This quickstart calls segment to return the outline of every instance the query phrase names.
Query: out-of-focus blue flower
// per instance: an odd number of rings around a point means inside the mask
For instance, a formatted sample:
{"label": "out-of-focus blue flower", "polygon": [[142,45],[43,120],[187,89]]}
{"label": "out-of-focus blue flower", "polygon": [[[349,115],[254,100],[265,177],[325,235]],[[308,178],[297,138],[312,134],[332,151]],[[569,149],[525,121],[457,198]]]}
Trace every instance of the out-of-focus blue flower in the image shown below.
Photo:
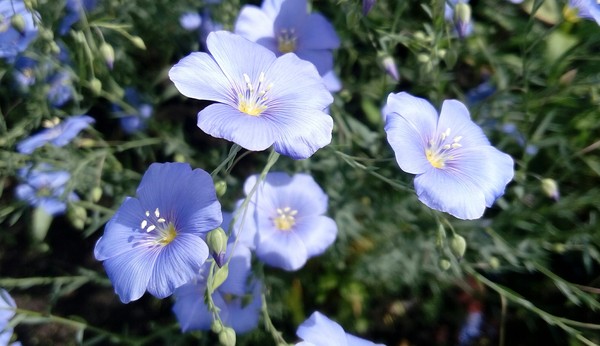
{"label": "out-of-focus blue flower", "polygon": [[47,128],[18,143],[17,148],[18,152],[25,154],[30,154],[36,149],[48,143],[49,143],[57,147],[65,146],[83,130],[95,121],[94,119],[86,115],[80,115],[76,116],[72,116],[60,122],[57,118],[54,122],[48,122],[45,124]]}
{"label": "out-of-focus blue flower", "polygon": [[577,9],[577,15],[578,17],[596,21],[600,26],[600,4],[595,0],[569,0],[569,6],[572,8]]}
{"label": "out-of-focus blue flower", "polygon": [[36,80],[35,75],[35,69],[37,65],[37,61],[35,59],[25,56],[21,55],[15,59],[14,66],[13,77],[16,83],[16,86],[21,90],[27,90],[27,88],[34,84]]}
{"label": "out-of-focus blue flower", "polygon": [[48,80],[48,84],[49,88],[47,92],[47,96],[48,100],[53,107],[60,107],[73,98],[74,91],[72,83],[72,79],[69,73],[65,71],[60,71],[52,75]]}
{"label": "out-of-focus blue flower", "polygon": [[[335,241],[337,234],[337,226],[334,220],[324,215],[327,210],[328,197],[309,174],[297,174],[291,177],[287,173],[279,172],[268,173],[264,181],[260,182],[257,189],[248,206],[246,219],[240,219],[243,211],[238,213],[238,219],[234,227],[234,235],[248,239],[255,239],[255,250],[259,259],[269,265],[290,271],[299,269],[306,263],[307,259],[321,254]],[[244,185],[244,190],[247,196],[257,182],[258,174],[248,177]]]}
{"label": "out-of-focus blue flower", "polygon": [[476,87],[468,91],[465,96],[466,98],[467,104],[474,104],[484,100],[496,92],[496,87],[490,80],[486,80],[480,84]]}
{"label": "out-of-focus blue flower", "polygon": [[179,61],[170,71],[169,76],[179,91],[187,97],[218,102],[207,107],[198,114],[198,127],[214,137],[227,139],[249,150],[258,151],[266,149],[272,145],[277,152],[295,159],[304,159],[309,157],[317,150],[330,143],[333,124],[332,117],[322,111],[334,101],[314,66],[291,53],[278,58],[269,50],[238,35],[223,31],[210,33],[207,41],[210,54],[199,52],[193,53]]}
{"label": "out-of-focus blue flower", "polygon": [[473,311],[468,314],[467,319],[465,323],[462,327],[459,333],[459,346],[465,346],[472,345],[475,340],[481,335],[481,330],[483,322],[483,317],[481,311]]}
{"label": "out-of-focus blue flower", "polygon": [[[0,345],[8,345],[10,340],[13,333],[13,328],[9,324],[10,319],[12,319],[15,315],[16,304],[14,300],[10,295],[5,289],[0,289]],[[15,346],[20,345],[20,342],[11,343],[10,346]]]}
{"label": "out-of-focus blue flower", "polygon": [[131,113],[124,110],[117,104],[113,104],[113,111],[120,121],[122,128],[126,133],[131,134],[142,130],[146,128],[147,122],[151,116],[154,108],[148,103],[143,102],[137,90],[133,88],[125,88],[124,101],[137,110],[135,113]]}
{"label": "out-of-focus blue flower", "polygon": [[345,346],[383,346],[383,344],[376,344],[372,342],[347,333],[344,330],[339,324],[317,311],[315,311],[311,316],[298,327],[296,335],[302,339],[303,341],[296,344],[296,346],[324,346],[328,345]]}
{"label": "out-of-focus blue flower", "polygon": [[97,0],[67,0],[65,7],[65,14],[61,22],[59,27],[58,32],[61,36],[67,34],[73,24],[77,23],[80,19],[81,15],[84,11],[92,11],[97,5]]}
{"label": "out-of-focus blue flower", "polygon": [[498,197],[504,193],[505,187],[512,179],[514,174],[513,158],[491,146],[482,129],[471,120],[469,112],[463,104],[456,100],[445,100],[439,117],[431,103],[403,92],[396,94],[390,94],[383,111],[386,119],[385,131],[400,168],[405,172],[417,175],[414,184],[419,200],[430,208],[446,212],[460,219],[476,219],[482,216],[486,207],[490,207]]}
{"label": "out-of-focus blue flower", "polygon": [[25,201],[35,208],[40,207],[49,215],[53,216],[63,214],[66,210],[67,205],[65,200],[72,201],[76,201],[80,198],[72,191],[65,197],[65,187],[70,178],[70,174],[65,171],[57,171],[46,165],[38,168],[26,168],[19,170],[19,175],[25,182],[17,186],[15,190],[16,197],[20,200]]}
{"label": "out-of-focus blue flower", "polygon": [[[258,324],[261,305],[261,286],[259,282],[250,278],[251,260],[251,251],[243,245],[238,243],[232,251],[234,245],[230,241],[226,256],[229,260],[229,274],[224,283],[215,290],[212,296],[214,303],[220,310],[219,315],[224,324],[232,328],[238,333],[244,333],[256,328]],[[198,277],[191,282],[176,289],[174,293],[175,301],[173,308],[183,332],[198,330],[209,330],[213,321],[213,316],[205,303],[205,297],[207,285],[207,276],[211,265],[207,262]]]}
{"label": "out-of-focus blue flower", "polygon": [[123,303],[139,299],[146,291],[159,298],[164,298],[172,294],[175,289],[193,280],[209,256],[209,250],[202,236],[222,223],[221,207],[217,199],[212,179],[209,174],[200,169],[192,170],[188,163],[153,163],[145,173],[137,190],[137,197],[128,197],[107,224],[103,236],[97,241],[94,252],[95,258],[103,263],[109,278]]}
{"label": "out-of-focus blue flower", "polygon": [[[25,50],[29,44],[38,35],[38,30],[34,22],[33,14],[28,11],[23,1],[19,0],[15,0],[9,1],[5,0],[0,2],[0,58],[4,58],[11,61],[21,52]],[[17,26],[14,22],[18,22]]]}
{"label": "out-of-focus blue flower", "polygon": [[471,19],[471,9],[469,4],[469,0],[450,0],[451,5],[447,2],[445,2],[445,18],[447,22],[453,23],[457,35],[461,38],[463,38],[471,35],[473,31],[473,23]]}
{"label": "out-of-focus blue flower", "polygon": [[197,12],[185,12],[180,16],[179,20],[181,27],[188,31],[193,31],[198,29],[202,23],[202,19],[199,13]]}
{"label": "out-of-focus blue flower", "polygon": [[516,124],[512,123],[507,123],[502,125],[501,131],[513,138],[519,146],[524,148],[526,153],[531,156],[536,155],[539,149],[536,145],[528,144],[526,138],[523,134],[518,128]]}
{"label": "out-of-focus blue flower", "polygon": [[363,15],[367,15],[375,4],[376,2],[376,0],[363,0],[362,3],[362,9]]}
{"label": "out-of-focus blue flower", "polygon": [[340,47],[340,41],[333,27],[324,16],[314,13],[309,15],[307,0],[264,0],[260,8],[252,5],[247,5],[242,8],[235,24],[235,32],[248,39],[264,46],[279,56],[286,53],[293,52],[299,57],[312,63],[316,66],[321,76],[333,70],[333,55],[332,50]]}

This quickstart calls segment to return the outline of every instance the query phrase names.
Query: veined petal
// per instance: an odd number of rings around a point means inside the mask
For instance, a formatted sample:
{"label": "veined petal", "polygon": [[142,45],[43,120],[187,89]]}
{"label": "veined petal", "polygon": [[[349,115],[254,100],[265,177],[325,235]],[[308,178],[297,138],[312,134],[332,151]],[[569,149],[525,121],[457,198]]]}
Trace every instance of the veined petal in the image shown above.
{"label": "veined petal", "polygon": [[309,342],[315,345],[332,345],[343,346],[347,345],[346,334],[342,327],[337,323],[328,318],[324,315],[317,311],[316,311],[305,321],[297,329],[296,335],[306,342]]}
{"label": "veined petal", "polygon": [[323,16],[321,14],[313,13],[308,16],[302,32],[297,34],[303,39],[298,41],[297,49],[302,50],[306,49],[310,50],[315,49],[327,49],[331,50],[339,48],[340,44],[340,40],[332,24]]}
{"label": "veined petal", "polygon": [[275,31],[278,31],[282,29],[300,28],[305,25],[305,22],[308,16],[308,7],[307,0],[286,0],[281,3],[279,11],[276,17],[274,23]]}
{"label": "veined petal", "polygon": [[[313,155],[318,149],[322,148],[330,143],[332,138],[333,120],[329,115],[320,111],[315,111],[311,112],[307,111],[302,114],[304,124],[297,126],[289,126],[281,127],[274,144],[275,151],[282,154],[290,157],[293,159],[305,159]],[[295,120],[301,120],[297,116]],[[303,131],[296,131],[301,128]]]}
{"label": "veined petal", "polygon": [[175,301],[173,307],[173,311],[175,314],[183,332],[186,332],[194,330],[209,330],[212,322],[212,314],[204,303],[204,293],[206,289],[206,282],[197,282],[193,281],[189,283],[179,287],[174,291]]}
{"label": "veined petal", "polygon": [[317,69],[320,75],[324,75],[333,69],[333,55],[332,51],[323,49],[319,50],[313,49],[303,49],[299,48],[294,52],[302,59],[311,62]]}
{"label": "veined petal", "polygon": [[169,72],[169,77],[173,82],[178,90],[184,95],[188,97],[203,100],[208,100],[235,105],[235,94],[232,90],[231,82],[226,76],[217,63],[209,54],[201,52],[195,52],[185,57],[172,67]]}
{"label": "veined petal", "polygon": [[229,268],[228,277],[219,288],[220,292],[242,296],[247,292],[246,286],[248,277],[251,271],[251,250],[239,242],[235,247],[233,242],[229,242],[226,258],[232,257],[229,261]]}
{"label": "veined petal", "polygon": [[264,0],[262,3],[261,8],[267,15],[267,16],[273,20],[274,20],[277,15],[280,11],[282,3],[286,0]]}
{"label": "veined petal", "polygon": [[221,104],[214,104],[207,107],[198,114],[198,127],[205,132],[213,137],[222,138],[233,142],[248,150],[257,151],[265,150],[272,145],[276,137],[275,133],[277,129],[268,119],[263,116],[251,116],[240,111],[230,106]]}
{"label": "veined petal", "polygon": [[308,257],[310,257],[322,254],[335,240],[337,235],[337,226],[333,219],[326,216],[315,216],[313,217],[304,217],[298,218],[294,226],[293,231],[303,242],[307,250]]}
{"label": "veined petal", "polygon": [[427,143],[429,137],[434,135],[437,127],[438,118],[438,114],[434,107],[426,100],[421,98],[415,97],[405,92],[395,94],[391,94],[388,96],[386,104],[383,109],[384,120],[389,113],[397,113],[407,121],[414,128],[416,132],[421,134],[422,143]]}
{"label": "veined petal", "polygon": [[426,149],[426,143],[422,133],[411,123],[408,120],[397,113],[389,113],[386,118],[385,130],[387,135],[387,139],[394,152],[396,160],[401,169],[407,173],[416,174],[424,173],[432,167],[427,158],[425,153]]}
{"label": "veined petal", "polygon": [[462,136],[460,143],[462,147],[485,146],[491,145],[481,128],[472,121],[468,110],[462,103],[456,100],[447,100],[443,103],[438,124],[437,132],[441,133],[449,129],[451,130],[450,137],[458,136]]}
{"label": "veined petal", "polygon": [[289,271],[297,270],[305,264],[308,257],[307,251],[301,239],[293,232],[283,232],[277,231],[266,233],[261,229],[258,236],[258,241],[256,253],[259,259],[269,265]]}
{"label": "veined petal", "polygon": [[121,301],[124,303],[139,299],[144,293],[148,285],[156,261],[160,251],[156,249],[139,248],[134,251],[129,251],[117,256],[106,259],[103,263],[108,276],[114,287],[115,291],[119,296]]}
{"label": "veined petal", "polygon": [[425,173],[417,175],[414,182],[416,192],[420,201],[429,207],[436,210],[446,212],[460,219],[475,219],[479,218],[483,215],[486,205],[485,195],[473,181],[461,175],[454,174],[442,169],[432,168]]}
{"label": "veined petal", "polygon": [[227,313],[226,317],[224,319],[225,324],[231,326],[239,335],[250,331],[256,328],[258,324],[260,312],[262,304],[261,294],[261,284],[256,283],[251,293],[252,297],[250,303],[246,305],[243,304],[245,297],[237,297],[227,305],[226,309]]}
{"label": "veined petal", "polygon": [[194,278],[208,257],[209,253],[208,247],[204,241],[197,235],[183,233],[179,233],[172,242],[162,247],[152,271],[152,275],[147,288],[149,293],[159,298],[163,298],[171,295],[176,288],[185,284]]}
{"label": "veined petal", "polygon": [[262,71],[265,73],[276,59],[275,54],[257,43],[252,42],[238,35],[225,31],[216,31],[209,34],[207,40],[207,47],[214,59],[230,82],[230,85],[235,85],[245,90],[245,83],[244,74],[248,75],[251,81],[257,81]]}
{"label": "veined petal", "polygon": [[236,21],[234,32],[237,34],[242,36],[251,41],[256,42],[261,38],[270,37],[274,37],[273,26],[273,19],[268,17],[266,13],[257,6],[249,5],[244,5],[241,10]]}
{"label": "veined petal", "polygon": [[146,232],[141,232],[140,225],[145,212],[137,199],[128,197],[117,211],[111,220],[106,224],[103,236],[97,241],[94,251],[94,255],[97,260],[103,261],[113,257],[118,256],[126,252],[132,251],[145,246],[147,237]]}
{"label": "veined petal", "polygon": [[503,194],[506,186],[512,179],[514,175],[514,163],[512,157],[502,152],[491,146],[467,147],[460,151],[460,154],[448,169],[449,174],[460,176],[462,180],[469,180],[474,182],[485,196],[485,205],[490,208],[495,200]]}

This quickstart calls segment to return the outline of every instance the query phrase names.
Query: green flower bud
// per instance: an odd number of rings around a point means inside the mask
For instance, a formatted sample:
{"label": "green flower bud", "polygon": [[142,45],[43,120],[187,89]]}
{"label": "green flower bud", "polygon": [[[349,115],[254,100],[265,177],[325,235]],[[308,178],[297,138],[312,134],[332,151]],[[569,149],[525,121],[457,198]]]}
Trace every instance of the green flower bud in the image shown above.
{"label": "green flower bud", "polygon": [[559,189],[556,181],[552,179],[548,178],[546,178],[541,180],[541,183],[542,189],[547,196],[555,200],[556,201],[558,201],[560,197]]}
{"label": "green flower bud", "polygon": [[90,85],[89,86],[94,95],[100,95],[102,90],[102,83],[99,79],[95,78],[94,78],[90,81]]}
{"label": "green flower bud", "polygon": [[85,227],[85,223],[87,219],[87,214],[86,209],[82,207],[77,205],[69,204],[67,212],[67,217],[70,222],[75,229],[81,230]]}
{"label": "green flower bud", "polygon": [[209,247],[218,266],[221,267],[223,264],[226,251],[227,247],[228,238],[224,230],[220,227],[211,231],[207,235],[207,243]]}
{"label": "green flower bud", "polygon": [[446,258],[441,258],[438,262],[438,264],[439,268],[445,271],[449,269],[451,266],[451,262]]}
{"label": "green flower bud", "polygon": [[456,234],[451,237],[449,245],[452,252],[458,259],[460,259],[464,256],[467,246],[467,244],[465,238],[457,234]]}
{"label": "green flower bud", "polygon": [[111,69],[113,68],[114,58],[115,60],[115,55],[113,47],[109,44],[105,42],[104,42],[100,45],[99,49],[102,56],[108,67]]}
{"label": "green flower bud", "polygon": [[500,265],[500,262],[498,258],[494,256],[490,258],[489,263],[491,268],[494,269],[498,269]]}
{"label": "green flower bud", "polygon": [[213,292],[227,279],[228,275],[228,263],[225,263],[222,267],[217,269],[212,279],[212,282],[210,282],[209,293]]}
{"label": "green flower bud", "polygon": [[25,30],[26,24],[24,19],[20,14],[16,14],[12,16],[11,21],[11,25],[18,31],[22,34],[26,31]]}
{"label": "green flower bud", "polygon": [[211,329],[214,333],[218,334],[219,333],[223,330],[224,326],[223,325],[219,320],[216,319],[212,321],[211,325]]}
{"label": "green flower bud", "polygon": [[215,187],[216,193],[218,197],[221,197],[226,193],[227,189],[227,184],[225,181],[221,180],[217,181],[214,185]]}
{"label": "green flower bud", "polygon": [[235,346],[236,344],[236,335],[235,331],[231,328],[229,327],[225,327],[219,334],[219,341],[222,346]]}
{"label": "green flower bud", "polygon": [[146,48],[145,44],[142,38],[138,36],[132,36],[130,39],[130,40],[137,48],[145,50]]}
{"label": "green flower bud", "polygon": [[102,190],[99,186],[97,186],[92,189],[90,194],[91,200],[94,203],[99,201],[102,196],[103,191]]}

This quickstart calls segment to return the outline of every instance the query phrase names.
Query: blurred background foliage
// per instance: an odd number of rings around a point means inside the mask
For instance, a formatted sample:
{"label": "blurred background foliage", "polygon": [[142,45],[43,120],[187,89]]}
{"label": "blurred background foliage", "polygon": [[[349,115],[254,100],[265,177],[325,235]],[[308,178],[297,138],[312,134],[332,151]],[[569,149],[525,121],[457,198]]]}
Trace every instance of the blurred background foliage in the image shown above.
{"label": "blurred background foliage", "polygon": [[[470,312],[482,312],[481,334],[470,345],[599,345],[600,241],[600,121],[600,30],[595,21],[564,19],[565,3],[555,0],[536,0],[517,5],[508,1],[472,0],[473,33],[461,40],[444,17],[444,2],[378,0],[366,17],[358,0],[314,1],[310,5],[333,23],[343,44],[335,53],[335,69],[343,85],[330,110],[335,123],[333,142],[306,161],[279,160],[274,170],[311,173],[329,196],[329,213],[336,221],[340,232],[332,248],[293,274],[257,265],[264,276],[269,316],[288,342],[296,341],[295,328],[316,309],[340,323],[347,331],[389,345],[462,345],[458,337]],[[232,144],[205,135],[196,126],[196,115],[207,103],[181,97],[166,75],[171,66],[190,52],[204,49],[201,30],[187,31],[180,26],[180,15],[194,10],[230,31],[241,6],[241,1],[101,0],[62,36],[58,29],[66,14],[65,1],[30,0],[25,2],[37,12],[38,36],[22,54],[36,60],[35,82],[23,90],[15,86],[14,63],[0,60],[0,287],[8,288],[21,310],[14,321],[16,338],[25,345],[68,344],[215,344],[217,339],[211,332],[182,335],[170,309],[173,302],[146,296],[125,306],[118,301],[100,263],[93,259],[93,248],[105,224],[125,197],[133,195],[143,173],[152,162],[183,161],[212,172],[226,157]],[[461,221],[429,209],[416,200],[411,177],[400,170],[385,138],[380,110],[390,92],[401,91],[427,98],[438,108],[444,99],[454,98],[465,102],[494,145],[516,159],[516,174],[505,193],[479,221]],[[46,163],[72,174],[63,197],[73,190],[81,199],[69,202],[66,215],[48,219],[14,195],[20,181],[18,170],[33,164]],[[97,121],[66,147],[46,146],[29,155],[16,152],[15,144],[39,130],[45,120],[87,113]],[[216,176],[229,184],[221,202],[225,210],[233,210],[245,178],[262,170],[268,155],[241,151],[234,166]],[[145,129],[131,134],[122,129],[113,107],[136,111],[123,95],[127,87],[135,88],[154,109]],[[50,76],[59,70],[68,74],[72,97],[58,108],[49,101]],[[272,337],[262,328],[237,338],[240,345],[273,344]],[[449,245],[454,232],[464,237],[469,245],[462,259],[456,256]],[[552,185],[542,185],[543,179],[553,179],[561,196],[552,195]],[[399,80],[385,71],[396,66]]]}

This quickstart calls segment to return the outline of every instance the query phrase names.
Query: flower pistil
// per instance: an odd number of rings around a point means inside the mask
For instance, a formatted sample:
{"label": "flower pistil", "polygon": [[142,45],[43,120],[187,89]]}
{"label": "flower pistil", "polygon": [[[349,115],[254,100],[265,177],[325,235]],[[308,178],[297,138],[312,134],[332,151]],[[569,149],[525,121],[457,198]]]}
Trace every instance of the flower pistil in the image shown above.
{"label": "flower pistil", "polygon": [[455,153],[455,150],[463,146],[460,143],[462,136],[454,136],[451,142],[447,140],[450,136],[451,131],[449,127],[437,138],[437,142],[435,139],[431,139],[425,152],[427,159],[433,167],[440,169],[444,168],[446,164],[446,161],[450,160],[454,158],[453,153]]}
{"label": "flower pistil", "polygon": [[258,116],[267,109],[266,101],[268,100],[266,95],[273,85],[272,83],[265,86],[265,77],[264,72],[260,72],[258,83],[255,88],[248,75],[244,72],[243,76],[246,87],[244,92],[238,94],[238,109],[242,112],[254,116]]}
{"label": "flower pistil", "polygon": [[[156,217],[156,223],[152,222],[151,220],[145,219],[142,221],[140,227],[148,233],[156,231],[153,235],[157,236],[155,239],[155,243],[164,246],[172,242],[175,238],[177,234],[177,231],[174,224],[171,222],[167,222],[167,220],[160,216],[160,212],[157,207],[154,212],[154,216]],[[151,214],[150,215],[150,211],[146,211],[145,216],[149,218]]]}

